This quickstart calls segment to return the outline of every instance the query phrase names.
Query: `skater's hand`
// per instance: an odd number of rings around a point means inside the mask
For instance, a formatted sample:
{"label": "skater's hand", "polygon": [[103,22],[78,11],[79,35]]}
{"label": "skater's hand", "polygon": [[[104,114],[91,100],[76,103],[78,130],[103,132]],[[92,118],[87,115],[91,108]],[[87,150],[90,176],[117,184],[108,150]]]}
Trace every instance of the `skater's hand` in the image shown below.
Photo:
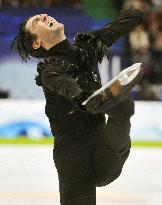
{"label": "skater's hand", "polygon": [[105,101],[106,103],[108,99],[107,94],[104,90],[103,92],[98,95],[94,97],[90,100],[88,102],[85,106],[86,110],[91,113],[93,114],[102,113],[102,109],[105,103]]}
{"label": "skater's hand", "polygon": [[74,95],[71,99],[73,106],[69,113],[69,114],[73,114],[75,112],[79,110],[86,110],[86,107],[82,105],[82,102],[86,100],[93,92],[88,92],[82,91],[79,95],[75,96]]}

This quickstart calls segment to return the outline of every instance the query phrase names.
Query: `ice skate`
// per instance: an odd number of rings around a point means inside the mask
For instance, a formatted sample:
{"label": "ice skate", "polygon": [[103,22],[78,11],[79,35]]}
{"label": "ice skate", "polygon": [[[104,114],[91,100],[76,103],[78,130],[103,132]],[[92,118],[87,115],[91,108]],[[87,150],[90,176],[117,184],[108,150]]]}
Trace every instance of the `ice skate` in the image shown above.
{"label": "ice skate", "polygon": [[85,106],[93,101],[95,102],[95,100],[99,101],[100,100],[101,101],[101,105],[106,102],[106,105],[107,109],[111,108],[112,106],[117,104],[123,101],[129,96],[132,89],[141,79],[143,75],[143,69],[141,65],[141,63],[136,63],[131,66],[123,70],[114,78],[105,85],[96,91],[81,104]]}

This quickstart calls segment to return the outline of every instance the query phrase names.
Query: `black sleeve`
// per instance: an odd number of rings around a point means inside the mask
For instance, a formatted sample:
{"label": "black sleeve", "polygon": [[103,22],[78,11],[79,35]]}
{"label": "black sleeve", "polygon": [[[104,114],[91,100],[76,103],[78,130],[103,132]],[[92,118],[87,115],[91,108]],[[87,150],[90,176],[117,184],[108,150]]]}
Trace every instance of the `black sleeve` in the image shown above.
{"label": "black sleeve", "polygon": [[94,35],[98,38],[99,38],[109,47],[119,38],[124,35],[131,31],[142,22],[143,18],[143,14],[141,11],[137,10],[127,10],[119,15],[115,21],[98,30],[92,32],[90,33]]}
{"label": "black sleeve", "polygon": [[71,100],[73,98],[81,94],[82,93],[82,89],[81,88],[73,78],[64,74],[56,73],[58,72],[50,71],[51,72],[44,71],[43,73],[42,71],[41,77],[42,85],[46,87],[50,90],[62,96],[66,97]]}

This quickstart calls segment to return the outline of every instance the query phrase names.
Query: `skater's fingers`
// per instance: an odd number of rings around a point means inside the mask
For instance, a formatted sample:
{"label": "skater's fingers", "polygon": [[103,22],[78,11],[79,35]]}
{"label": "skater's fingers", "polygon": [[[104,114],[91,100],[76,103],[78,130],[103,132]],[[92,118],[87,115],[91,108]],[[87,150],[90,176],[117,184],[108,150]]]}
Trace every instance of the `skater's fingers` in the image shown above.
{"label": "skater's fingers", "polygon": [[98,113],[100,113],[100,109],[99,109],[102,105],[103,103],[99,97],[98,96],[93,98],[85,105],[87,106],[85,106],[88,111],[93,114]]}
{"label": "skater's fingers", "polygon": [[96,108],[99,106],[100,106],[101,102],[102,104],[101,99],[100,100],[98,96],[93,98],[87,103],[87,106],[90,107],[90,106]]}
{"label": "skater's fingers", "polygon": [[102,113],[100,111],[100,110],[90,107],[86,107],[86,110],[92,114]]}

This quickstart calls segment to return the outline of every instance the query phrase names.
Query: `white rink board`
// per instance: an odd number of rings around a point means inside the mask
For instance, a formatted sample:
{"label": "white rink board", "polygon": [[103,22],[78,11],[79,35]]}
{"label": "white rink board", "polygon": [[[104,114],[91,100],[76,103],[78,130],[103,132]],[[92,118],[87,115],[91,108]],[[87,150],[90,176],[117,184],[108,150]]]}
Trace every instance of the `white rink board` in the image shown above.
{"label": "white rink board", "polygon": [[[51,134],[48,120],[44,112],[45,100],[0,100],[0,137],[10,137],[12,138],[17,137],[18,133],[26,132],[28,137],[35,138],[39,138],[44,132],[48,134],[49,133]],[[131,131],[131,138],[134,140],[144,140],[149,141],[147,140],[162,141],[162,102],[149,102],[135,101],[135,114],[131,120],[132,124]],[[18,127],[14,128],[13,129],[13,125]]]}
{"label": "white rink board", "polygon": [[[0,173],[0,180],[1,184],[0,189],[0,205],[59,205],[59,191],[57,173],[53,163],[52,154],[52,146],[22,146],[0,145],[0,162],[1,166]],[[161,205],[162,203],[162,149],[158,148],[157,149],[149,148],[133,148],[131,153],[123,169],[121,176],[116,181],[105,187],[97,188],[97,205]]]}
{"label": "white rink board", "polygon": [[45,112],[45,100],[1,100],[0,103],[0,137],[9,138],[14,138],[22,134],[19,133],[27,132],[26,133],[26,135],[31,138],[39,138],[43,136],[44,134],[42,133],[47,133],[47,135],[51,135],[48,118],[46,117]]}
{"label": "white rink board", "polygon": [[136,101],[135,104],[135,114],[132,118],[131,123],[132,124],[131,131],[131,138],[134,140],[143,140],[150,141],[148,140],[161,141],[162,139],[162,102],[154,102]]}

